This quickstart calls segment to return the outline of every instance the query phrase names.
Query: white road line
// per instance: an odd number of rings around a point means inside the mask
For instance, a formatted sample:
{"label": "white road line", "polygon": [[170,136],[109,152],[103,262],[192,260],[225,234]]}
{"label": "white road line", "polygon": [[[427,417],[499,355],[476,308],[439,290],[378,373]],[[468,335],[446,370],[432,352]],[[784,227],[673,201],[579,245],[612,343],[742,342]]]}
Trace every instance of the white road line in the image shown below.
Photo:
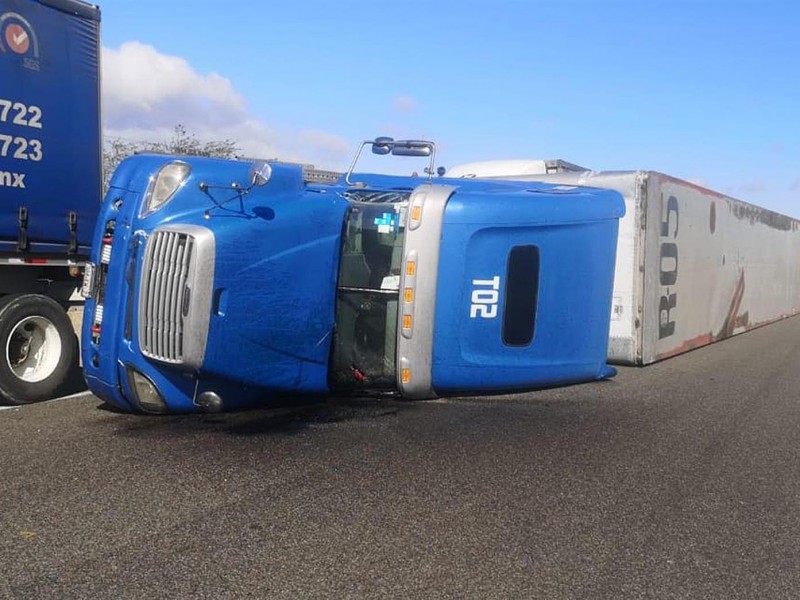
{"label": "white road line", "polygon": [[[60,402],[60,401],[74,399],[85,396],[91,396],[91,392],[87,390],[66,396],[39,403],[35,403],[38,404]],[[20,406],[16,405],[12,405],[8,406],[0,406],[0,411],[14,409],[18,409],[25,405]]]}
{"label": "white road line", "polygon": [[47,402],[54,402],[64,400],[72,399],[85,396],[92,396],[91,391],[86,390],[79,392],[66,396],[57,398]]}

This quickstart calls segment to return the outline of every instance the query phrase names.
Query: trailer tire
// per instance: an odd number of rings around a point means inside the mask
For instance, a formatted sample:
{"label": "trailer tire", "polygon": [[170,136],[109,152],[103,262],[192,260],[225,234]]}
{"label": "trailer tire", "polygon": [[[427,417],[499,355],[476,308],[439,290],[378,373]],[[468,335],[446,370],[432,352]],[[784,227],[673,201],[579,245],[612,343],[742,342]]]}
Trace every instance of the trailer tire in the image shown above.
{"label": "trailer tire", "polygon": [[31,294],[15,294],[0,299],[0,395],[11,404],[24,404],[52,398],[55,392],[65,380],[76,359],[77,341],[71,323],[62,306],[47,296]]}

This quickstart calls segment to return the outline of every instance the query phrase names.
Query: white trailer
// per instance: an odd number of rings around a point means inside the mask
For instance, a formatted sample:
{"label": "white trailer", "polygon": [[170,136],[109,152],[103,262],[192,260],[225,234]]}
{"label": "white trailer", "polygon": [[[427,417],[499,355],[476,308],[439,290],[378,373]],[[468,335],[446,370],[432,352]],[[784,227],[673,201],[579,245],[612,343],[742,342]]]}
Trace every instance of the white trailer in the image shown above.
{"label": "white trailer", "polygon": [[618,190],[625,198],[626,214],[620,222],[609,343],[609,360],[616,363],[642,365],[667,358],[800,312],[800,221],[666,175],[650,171],[600,172],[593,171],[529,174],[545,161],[487,161],[485,170],[479,162],[452,169],[448,175],[543,181]]}
{"label": "white trailer", "polygon": [[538,160],[526,160],[502,160],[482,161],[455,166],[447,169],[447,176],[456,178],[499,177],[511,175],[520,176],[550,174],[566,172],[584,172],[588,169],[560,159]]}

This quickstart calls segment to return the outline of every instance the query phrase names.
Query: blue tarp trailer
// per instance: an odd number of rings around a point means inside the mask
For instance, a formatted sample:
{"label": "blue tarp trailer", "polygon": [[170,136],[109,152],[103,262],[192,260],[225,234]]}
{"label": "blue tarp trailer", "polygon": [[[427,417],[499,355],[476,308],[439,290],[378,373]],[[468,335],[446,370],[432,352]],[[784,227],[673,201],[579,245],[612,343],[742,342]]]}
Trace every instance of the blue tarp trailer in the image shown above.
{"label": "blue tarp trailer", "polygon": [[101,157],[99,55],[100,11],[96,6],[76,0],[0,0],[0,349],[0,397],[17,404],[48,398],[60,385],[77,358],[75,334],[65,312],[72,298],[79,302],[80,269],[88,254],[101,199]]}
{"label": "blue tarp trailer", "polygon": [[[30,253],[87,254],[100,202],[101,158],[99,111],[99,9],[83,3],[61,0],[0,0],[0,175],[0,192],[4,198],[0,206],[0,251],[15,253],[20,249]],[[19,217],[24,208],[25,218]]]}

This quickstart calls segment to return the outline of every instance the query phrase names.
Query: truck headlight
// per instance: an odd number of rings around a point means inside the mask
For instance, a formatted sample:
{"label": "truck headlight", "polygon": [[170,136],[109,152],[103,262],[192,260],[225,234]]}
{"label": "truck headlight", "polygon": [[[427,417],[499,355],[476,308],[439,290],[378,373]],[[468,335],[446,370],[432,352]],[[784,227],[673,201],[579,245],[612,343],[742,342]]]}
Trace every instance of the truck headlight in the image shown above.
{"label": "truck headlight", "polygon": [[157,173],[151,177],[140,213],[140,217],[146,217],[162,207],[170,200],[178,189],[184,184],[190,173],[191,169],[190,165],[181,161],[173,161],[161,167]]}
{"label": "truck headlight", "polygon": [[147,377],[132,367],[127,365],[128,385],[135,397],[134,400],[136,405],[144,412],[158,414],[167,412],[167,407],[165,402],[154,383]]}

